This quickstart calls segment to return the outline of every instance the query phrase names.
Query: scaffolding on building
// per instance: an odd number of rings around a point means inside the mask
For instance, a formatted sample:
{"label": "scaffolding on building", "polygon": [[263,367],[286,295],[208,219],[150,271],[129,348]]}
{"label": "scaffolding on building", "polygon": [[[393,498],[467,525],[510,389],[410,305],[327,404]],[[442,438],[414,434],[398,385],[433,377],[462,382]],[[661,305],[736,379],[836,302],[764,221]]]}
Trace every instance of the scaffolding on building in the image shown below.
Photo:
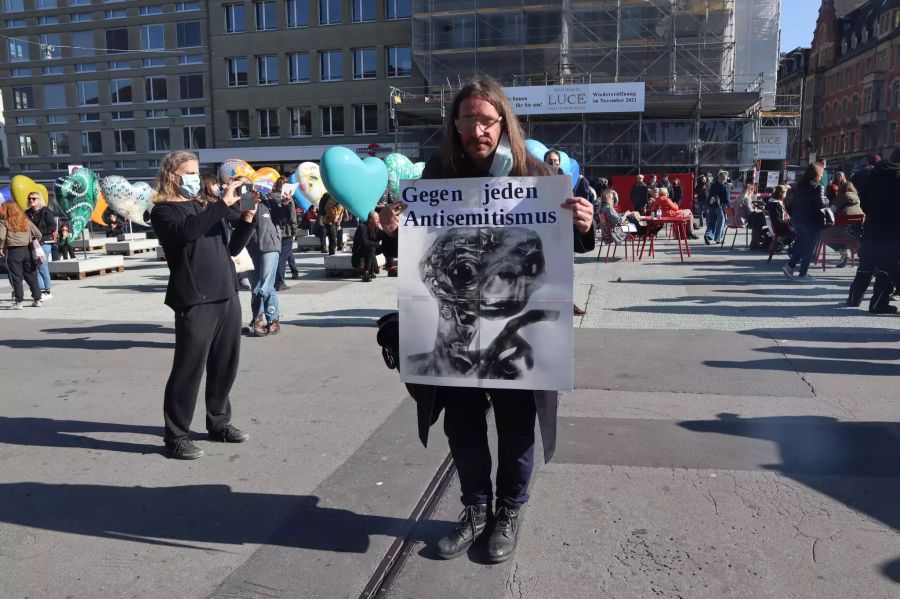
{"label": "scaffolding on building", "polygon": [[[455,92],[469,74],[483,71],[508,86],[627,82],[644,82],[647,91],[644,113],[535,116],[521,118],[527,135],[578,157],[584,171],[595,177],[602,173],[687,169],[697,171],[721,167],[742,171],[753,165],[760,121],[762,90],[767,85],[765,72],[741,82],[736,90],[736,0],[430,0],[413,0],[413,56],[427,83],[421,88],[390,88],[389,109],[397,144],[418,145],[423,159],[440,145],[441,124]],[[747,0],[769,6],[774,0]]]}

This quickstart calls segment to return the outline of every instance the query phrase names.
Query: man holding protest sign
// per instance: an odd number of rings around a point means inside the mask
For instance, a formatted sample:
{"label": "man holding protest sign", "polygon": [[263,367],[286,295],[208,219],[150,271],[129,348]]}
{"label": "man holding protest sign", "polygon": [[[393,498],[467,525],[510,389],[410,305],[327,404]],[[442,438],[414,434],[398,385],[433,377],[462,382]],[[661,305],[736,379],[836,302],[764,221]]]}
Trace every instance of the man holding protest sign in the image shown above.
{"label": "man holding protest sign", "polygon": [[[562,177],[548,177],[545,184],[534,178],[552,174],[547,166],[527,153],[523,131],[500,85],[488,76],[477,76],[459,91],[446,121],[443,149],[426,164],[422,179],[501,178],[458,182],[455,188],[443,181],[415,181],[417,187],[404,189],[410,204],[401,221],[401,257],[405,246],[422,252],[418,270],[406,284],[419,286],[406,299],[401,295],[401,374],[417,404],[420,438],[427,443],[428,429],[445,409],[444,427],[461,484],[463,509],[456,531],[438,542],[438,556],[448,559],[461,555],[488,529],[487,558],[494,563],[509,560],[516,548],[520,509],[526,502],[534,463],[535,419],[540,421],[546,461],[553,457],[558,392],[537,390],[571,388],[571,354],[562,356],[568,369],[562,383],[532,373],[553,370],[541,362],[549,338],[534,344],[535,331],[555,331],[572,339],[571,316],[549,308],[572,305],[571,254],[565,256],[555,241],[572,238],[576,253],[593,250],[593,208],[588,199],[573,197]],[[419,353],[404,348],[403,321],[422,322],[429,311],[439,324],[433,346]],[[498,466],[495,494],[492,485],[486,416],[490,404],[494,408],[498,438]],[[565,294],[538,302],[542,289]],[[487,346],[488,329],[497,333]]]}

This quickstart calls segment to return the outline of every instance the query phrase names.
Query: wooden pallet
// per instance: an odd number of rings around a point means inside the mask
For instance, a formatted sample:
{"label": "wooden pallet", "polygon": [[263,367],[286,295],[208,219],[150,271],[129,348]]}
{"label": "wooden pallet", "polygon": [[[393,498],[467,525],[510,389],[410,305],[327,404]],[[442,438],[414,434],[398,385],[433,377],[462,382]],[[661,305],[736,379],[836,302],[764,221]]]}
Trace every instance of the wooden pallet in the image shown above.
{"label": "wooden pallet", "polygon": [[118,267],[108,268],[101,268],[75,273],[51,273],[51,278],[59,280],[82,280],[89,276],[104,276],[108,274],[119,273],[124,272],[125,268],[123,265]]}

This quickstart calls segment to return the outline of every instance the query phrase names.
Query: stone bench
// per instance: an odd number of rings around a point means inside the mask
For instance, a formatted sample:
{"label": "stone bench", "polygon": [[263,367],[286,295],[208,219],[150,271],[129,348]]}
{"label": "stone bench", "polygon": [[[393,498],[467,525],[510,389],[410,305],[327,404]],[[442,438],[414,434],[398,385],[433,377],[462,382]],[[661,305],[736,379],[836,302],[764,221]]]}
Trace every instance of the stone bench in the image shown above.
{"label": "stone bench", "polygon": [[117,236],[117,240],[118,242],[138,240],[143,240],[147,239],[147,233],[125,233]]}
{"label": "stone bench", "polygon": [[303,237],[298,237],[296,246],[297,250],[301,252],[306,251],[318,251],[321,246],[318,237],[312,236],[307,236]]}
{"label": "stone bench", "polygon": [[96,237],[94,238],[82,239],[74,240],[72,243],[73,248],[79,250],[88,250],[88,251],[100,249],[105,249],[106,245],[113,239],[104,237]]}
{"label": "stone bench", "polygon": [[[362,273],[362,269],[353,268],[351,254],[343,252],[324,256],[324,264],[327,277],[348,276],[360,276]],[[384,256],[380,254],[376,256],[376,263],[383,269],[385,262]]]}
{"label": "stone bench", "polygon": [[49,271],[52,278],[57,279],[83,279],[89,275],[103,275],[124,271],[124,258],[119,255],[114,256],[95,256],[84,259],[54,261],[49,263]]}
{"label": "stone bench", "polygon": [[137,253],[148,252],[154,252],[159,245],[158,240],[144,239],[138,239],[133,241],[111,242],[106,245],[106,251],[108,255],[120,254],[130,256]]}

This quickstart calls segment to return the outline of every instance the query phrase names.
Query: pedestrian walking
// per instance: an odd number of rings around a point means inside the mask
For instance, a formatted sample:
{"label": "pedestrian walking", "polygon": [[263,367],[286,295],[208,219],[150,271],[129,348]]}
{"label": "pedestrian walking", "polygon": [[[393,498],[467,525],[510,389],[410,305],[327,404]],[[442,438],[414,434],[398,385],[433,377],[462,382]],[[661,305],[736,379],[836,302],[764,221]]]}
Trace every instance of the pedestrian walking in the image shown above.
{"label": "pedestrian walking", "polygon": [[814,255],[816,246],[819,240],[823,226],[823,218],[822,209],[828,206],[828,201],[825,195],[824,187],[821,183],[823,172],[821,164],[815,163],[807,166],[797,185],[789,195],[786,206],[791,217],[791,225],[796,235],[793,251],[789,261],[782,269],[787,277],[793,279],[799,265],[798,279],[804,280],[809,278],[808,269]]}
{"label": "pedestrian walking", "polygon": [[11,201],[0,204],[0,256],[6,256],[8,273],[13,290],[13,301],[11,309],[16,310],[22,309],[24,296],[23,283],[27,284],[32,296],[32,307],[42,307],[41,291],[38,284],[37,267],[32,252],[32,240],[40,240],[42,236],[41,232],[19,207],[16,203]]}

